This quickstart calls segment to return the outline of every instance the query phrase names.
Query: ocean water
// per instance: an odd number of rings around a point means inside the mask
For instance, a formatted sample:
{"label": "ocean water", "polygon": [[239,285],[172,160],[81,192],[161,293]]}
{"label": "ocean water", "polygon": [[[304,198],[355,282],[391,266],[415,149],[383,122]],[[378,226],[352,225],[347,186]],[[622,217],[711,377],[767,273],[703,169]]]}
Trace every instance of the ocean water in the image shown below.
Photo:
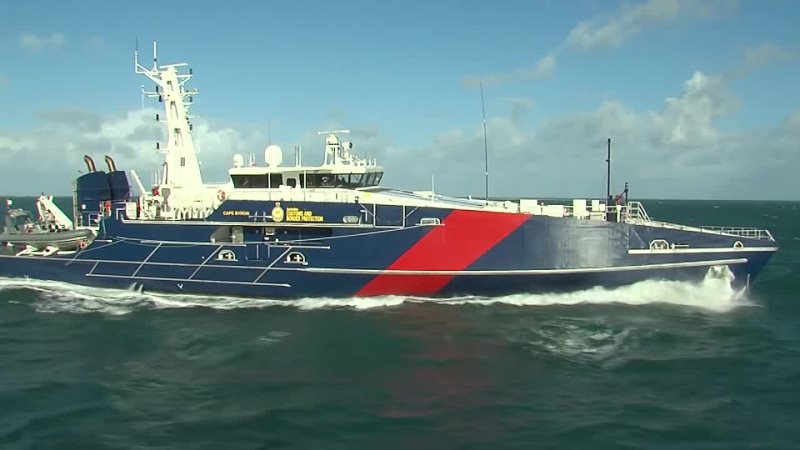
{"label": "ocean water", "polygon": [[651,217],[700,225],[749,225],[770,228],[782,247],[746,295],[731,289],[725,279],[711,278],[696,284],[651,281],[615,290],[594,289],[566,295],[519,295],[497,298],[465,298],[435,302],[419,298],[307,299],[292,302],[159,294],[87,288],[52,282],[0,279],[0,448],[241,449],[504,449],[508,448],[621,449],[800,449],[800,304],[800,202],[646,201]]}

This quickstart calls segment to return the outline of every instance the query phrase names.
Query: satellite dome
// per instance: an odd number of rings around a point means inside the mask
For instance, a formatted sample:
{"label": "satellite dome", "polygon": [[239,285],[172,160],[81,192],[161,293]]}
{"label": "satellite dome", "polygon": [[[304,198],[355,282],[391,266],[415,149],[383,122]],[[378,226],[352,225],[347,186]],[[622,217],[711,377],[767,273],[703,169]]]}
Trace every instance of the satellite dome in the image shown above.
{"label": "satellite dome", "polygon": [[233,163],[234,167],[238,168],[243,166],[244,162],[244,160],[243,155],[239,154],[235,154],[233,157]]}
{"label": "satellite dome", "polygon": [[265,149],[265,161],[268,166],[273,167],[278,166],[283,162],[282,153],[282,149],[278,145],[272,144]]}

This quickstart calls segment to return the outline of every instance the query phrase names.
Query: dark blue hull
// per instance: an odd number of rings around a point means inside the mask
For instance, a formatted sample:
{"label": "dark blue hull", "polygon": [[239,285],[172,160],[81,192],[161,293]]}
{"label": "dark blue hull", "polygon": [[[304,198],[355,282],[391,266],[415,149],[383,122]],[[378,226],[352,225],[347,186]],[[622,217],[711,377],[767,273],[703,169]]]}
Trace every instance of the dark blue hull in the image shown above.
{"label": "dark blue hull", "polygon": [[[386,210],[371,223],[349,226],[324,223],[312,226],[262,221],[226,223],[221,216],[204,221],[173,223],[153,223],[106,219],[100,235],[89,247],[75,254],[47,256],[15,256],[8,248],[0,257],[0,276],[33,278],[104,287],[144,289],[148,291],[272,298],[335,297],[402,295],[433,297],[468,295],[490,296],[511,294],[571,291],[597,286],[615,287],[650,279],[701,281],[713,268],[726,267],[734,274],[737,287],[749,285],[777,248],[770,241],[688,230],[602,221],[435,208],[417,208],[412,212]],[[326,217],[356,214],[360,205],[296,205],[300,208],[312,208]],[[678,245],[653,250],[650,244],[657,239]],[[438,219],[440,223],[420,225],[421,218]],[[246,207],[235,203],[228,210],[242,210]]]}
{"label": "dark blue hull", "polygon": [[[160,267],[158,276],[134,274],[139,264],[118,265],[116,270],[91,273],[95,262],[77,262],[67,265],[55,258],[42,260],[0,257],[0,270],[4,276],[59,281],[83,285],[124,289],[141,289],[145,291],[281,299],[317,297],[351,297],[358,294],[359,289],[375,278],[374,274],[319,273],[295,271],[283,271],[254,282],[263,270],[242,268],[227,273],[214,271],[199,279],[187,279],[186,271]],[[403,288],[377,295],[423,295],[431,297],[442,297],[466,295],[493,296],[521,293],[541,293],[574,291],[598,286],[617,287],[648,280],[702,281],[714,266],[727,266],[735,276],[734,287],[745,287],[751,280],[756,259],[740,262],[740,255],[729,255],[737,258],[717,260],[717,265],[703,261],[694,266],[657,269],[636,269],[601,272],[488,274],[452,276],[446,286],[435,293],[420,294],[414,286],[426,283],[425,278],[437,278],[443,275],[397,275]],[[765,256],[760,254],[753,257],[762,260]]]}

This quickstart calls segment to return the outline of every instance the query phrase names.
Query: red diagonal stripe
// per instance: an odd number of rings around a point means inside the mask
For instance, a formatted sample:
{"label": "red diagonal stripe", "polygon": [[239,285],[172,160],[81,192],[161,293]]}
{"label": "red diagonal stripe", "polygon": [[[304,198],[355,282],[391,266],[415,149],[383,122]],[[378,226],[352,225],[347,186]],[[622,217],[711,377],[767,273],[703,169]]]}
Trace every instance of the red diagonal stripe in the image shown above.
{"label": "red diagonal stripe", "polygon": [[[489,250],[515,230],[530,216],[525,214],[514,214],[495,212],[460,210],[455,210],[446,217],[442,226],[436,227],[424,236],[389,266],[387,270],[464,270],[476,261]],[[380,274],[368,282],[356,295],[361,296],[388,295],[427,295],[436,293],[453,279],[453,275],[412,275]]]}

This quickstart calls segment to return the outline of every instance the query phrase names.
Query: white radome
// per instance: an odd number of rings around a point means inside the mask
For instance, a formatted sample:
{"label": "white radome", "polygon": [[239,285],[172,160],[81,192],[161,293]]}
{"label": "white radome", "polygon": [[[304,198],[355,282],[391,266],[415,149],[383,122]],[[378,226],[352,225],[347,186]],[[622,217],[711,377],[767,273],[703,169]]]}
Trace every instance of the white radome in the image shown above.
{"label": "white radome", "polygon": [[278,145],[272,144],[267,146],[265,150],[265,161],[268,166],[273,167],[279,166],[283,161],[282,153],[282,149]]}
{"label": "white radome", "polygon": [[238,168],[243,166],[244,162],[244,158],[243,155],[239,154],[235,154],[233,157],[233,165]]}

